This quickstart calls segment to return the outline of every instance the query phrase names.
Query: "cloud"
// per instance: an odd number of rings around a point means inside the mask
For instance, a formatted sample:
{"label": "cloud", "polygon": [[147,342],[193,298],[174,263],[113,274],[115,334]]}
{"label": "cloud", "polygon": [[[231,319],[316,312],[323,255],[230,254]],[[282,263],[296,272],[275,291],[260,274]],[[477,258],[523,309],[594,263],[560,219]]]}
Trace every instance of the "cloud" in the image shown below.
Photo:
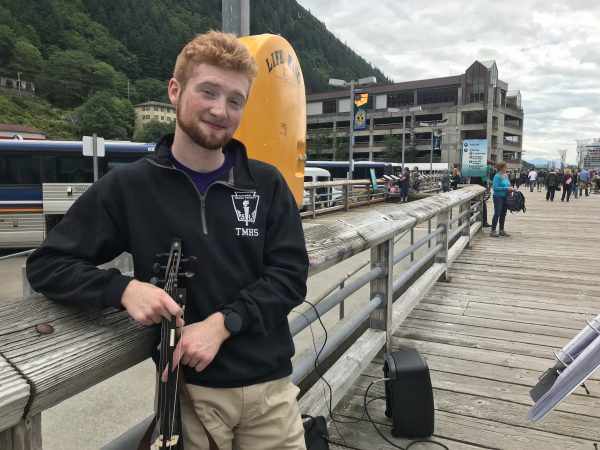
{"label": "cloud", "polygon": [[571,0],[567,2],[556,0],[507,0],[503,1],[431,0],[425,3],[384,0],[370,2],[367,9],[358,9],[355,2],[348,0],[329,2],[318,0],[299,0],[300,4],[311,11],[334,34],[396,82],[442,77],[464,73],[475,60],[496,60],[500,79],[509,84],[509,89],[520,89],[525,113],[523,145],[527,160],[538,156],[556,159],[557,149],[568,149],[567,160],[575,162],[575,139],[600,138],[600,83],[600,3],[596,0]]}
{"label": "cloud", "polygon": [[590,108],[584,107],[570,107],[562,110],[560,114],[560,118],[571,120],[571,119],[576,120],[581,120],[586,118],[590,116],[593,112]]}

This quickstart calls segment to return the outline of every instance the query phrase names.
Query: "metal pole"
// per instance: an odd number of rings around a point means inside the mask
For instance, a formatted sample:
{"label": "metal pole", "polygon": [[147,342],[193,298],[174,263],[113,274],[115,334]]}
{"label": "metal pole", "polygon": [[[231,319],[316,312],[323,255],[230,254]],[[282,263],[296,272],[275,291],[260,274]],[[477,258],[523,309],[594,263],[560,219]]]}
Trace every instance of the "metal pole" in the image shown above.
{"label": "metal pole", "polygon": [[250,34],[250,11],[249,0],[222,0],[222,31],[228,33],[235,33],[238,37],[247,36]]}
{"label": "metal pole", "polygon": [[432,129],[431,130],[431,140],[430,159],[430,175],[432,172],[432,160],[433,156],[434,138],[434,127],[435,122],[432,122],[431,125]]}
{"label": "metal pole", "polygon": [[406,110],[403,110],[402,113],[403,120],[402,133],[402,171],[404,171],[405,157],[405,126]]}
{"label": "metal pole", "polygon": [[95,183],[98,179],[98,166],[97,145],[97,134],[93,132],[93,138],[92,142],[93,146],[93,180]]}
{"label": "metal pole", "polygon": [[348,174],[347,178],[352,180],[353,176],[353,137],[354,115],[354,80],[350,80],[350,121],[349,126],[350,124],[349,131],[349,163]]}
{"label": "metal pole", "polygon": [[19,72],[17,73],[18,77],[18,86],[19,94],[19,98],[21,98],[21,87],[20,74],[23,72]]}

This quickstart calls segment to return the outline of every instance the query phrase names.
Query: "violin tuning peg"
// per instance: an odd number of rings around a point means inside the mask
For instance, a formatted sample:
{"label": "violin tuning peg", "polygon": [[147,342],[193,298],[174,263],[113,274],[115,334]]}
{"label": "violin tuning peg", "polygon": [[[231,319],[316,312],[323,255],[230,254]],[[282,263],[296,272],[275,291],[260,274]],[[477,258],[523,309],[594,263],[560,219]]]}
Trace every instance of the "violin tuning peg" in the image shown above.
{"label": "violin tuning peg", "polygon": [[197,258],[195,256],[191,256],[187,258],[181,260],[181,262],[185,263],[189,263],[194,264],[197,262]]}
{"label": "violin tuning peg", "polygon": [[159,284],[164,285],[165,281],[166,280],[158,279],[157,277],[153,277],[150,279],[150,283],[154,285],[158,285]]}
{"label": "violin tuning peg", "polygon": [[169,253],[158,253],[157,255],[156,253],[156,258],[164,258],[169,256]]}
{"label": "violin tuning peg", "polygon": [[183,273],[179,273],[179,277],[193,278],[192,277],[196,274],[192,271],[187,271]]}

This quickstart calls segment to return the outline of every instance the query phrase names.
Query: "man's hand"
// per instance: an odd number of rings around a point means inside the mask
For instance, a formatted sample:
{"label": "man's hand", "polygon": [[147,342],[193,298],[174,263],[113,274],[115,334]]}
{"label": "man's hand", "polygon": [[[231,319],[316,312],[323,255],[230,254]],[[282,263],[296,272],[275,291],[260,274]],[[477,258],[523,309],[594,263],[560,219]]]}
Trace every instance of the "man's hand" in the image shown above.
{"label": "man's hand", "polygon": [[162,317],[169,319],[172,315],[177,316],[177,326],[181,328],[184,324],[182,318],[183,310],[165,291],[160,288],[149,283],[141,282],[137,280],[132,280],[127,286],[121,297],[121,303],[125,308],[133,319],[144,325],[150,325],[161,322]]}
{"label": "man's hand", "polygon": [[[188,325],[184,327],[181,336],[173,354],[173,369],[180,363],[192,367],[198,372],[203,371],[212,361],[218,352],[223,342],[230,336],[230,332],[224,327],[224,316],[221,312],[217,312],[208,317],[203,321]],[[166,369],[162,376],[162,381],[165,382],[167,378]]]}

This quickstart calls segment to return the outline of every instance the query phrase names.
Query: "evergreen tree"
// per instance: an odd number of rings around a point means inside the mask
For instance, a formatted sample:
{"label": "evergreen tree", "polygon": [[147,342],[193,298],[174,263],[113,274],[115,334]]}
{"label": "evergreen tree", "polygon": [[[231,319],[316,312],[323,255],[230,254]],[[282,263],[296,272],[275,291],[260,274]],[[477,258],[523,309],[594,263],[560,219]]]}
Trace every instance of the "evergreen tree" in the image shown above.
{"label": "evergreen tree", "polygon": [[157,120],[151,120],[145,124],[143,130],[142,130],[134,136],[134,140],[138,142],[143,142],[147,143],[152,142],[157,142],[164,135],[169,133],[173,133],[175,129],[175,122],[161,122]]}
{"label": "evergreen tree", "polygon": [[384,146],[383,157],[385,161],[390,162],[400,162],[402,157],[402,145],[401,141],[399,137],[394,135],[385,135],[384,138]]}
{"label": "evergreen tree", "polygon": [[78,120],[76,126],[79,136],[95,134],[106,139],[121,140],[130,140],[132,136],[134,124],[134,112],[132,104],[126,100],[114,96],[109,92],[96,92],[90,96],[86,102],[74,111]]}

